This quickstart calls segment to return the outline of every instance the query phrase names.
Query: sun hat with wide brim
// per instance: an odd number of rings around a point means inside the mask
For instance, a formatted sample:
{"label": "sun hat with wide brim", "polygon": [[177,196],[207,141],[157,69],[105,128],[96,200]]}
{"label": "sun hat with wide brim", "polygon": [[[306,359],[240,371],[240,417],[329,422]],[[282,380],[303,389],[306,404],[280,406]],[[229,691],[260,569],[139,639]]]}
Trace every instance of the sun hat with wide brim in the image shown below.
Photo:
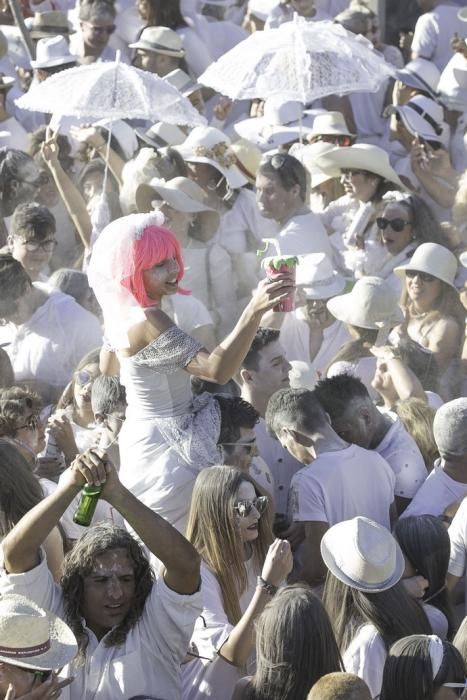
{"label": "sun hat with wide brim", "polygon": [[73,30],[72,25],[68,20],[66,14],[60,11],[47,11],[43,12],[35,12],[34,17],[30,19],[29,31],[31,38],[35,40],[60,35],[69,35]]}
{"label": "sun hat with wide brim", "polygon": [[449,131],[444,119],[442,106],[437,102],[429,97],[422,95],[417,95],[410,100],[405,104],[400,106],[390,105],[385,111],[386,117],[394,113],[398,114],[407,130],[414,136],[418,135],[427,140],[439,142],[446,146]]}
{"label": "sun hat with wide brim", "polygon": [[359,279],[349,293],[342,295],[336,296],[327,302],[328,309],[335,318],[347,324],[361,328],[377,330],[404,322],[404,316],[398,304],[398,295],[386,281],[379,277],[367,276]]}
{"label": "sun hat with wide brim", "polygon": [[299,143],[293,144],[289,150],[289,154],[294,156],[302,163],[309,173],[311,178],[310,187],[313,189],[323,183],[338,177],[340,177],[340,170],[336,165],[333,170],[330,166],[326,171],[321,169],[317,163],[318,157],[335,149],[335,145],[322,141],[310,144],[303,144]]}
{"label": "sun hat with wide brim", "polygon": [[52,613],[43,609],[24,596],[13,594],[4,594],[0,599],[0,662],[35,670],[57,670],[68,664],[75,657],[78,648],[75,636],[69,627],[58,617]]}
{"label": "sun hat with wide brim", "polygon": [[153,210],[153,202],[157,200],[166,202],[172,209],[186,213],[197,213],[202,221],[203,232],[209,237],[217,230],[220,220],[220,215],[205,203],[206,195],[203,189],[193,181],[184,177],[177,177],[167,181],[154,178],[147,184],[140,184],[136,190],[135,201],[139,212],[145,213]]}
{"label": "sun hat with wide brim", "polygon": [[422,243],[415,251],[411,259],[405,265],[399,266],[394,269],[394,273],[400,277],[404,277],[407,270],[423,272],[437,278],[451,287],[456,289],[454,282],[457,272],[458,263],[454,254],[442,245],[434,243]]}
{"label": "sun hat with wide brim", "polygon": [[405,567],[404,556],[399,545],[389,530],[377,523],[365,517],[359,516],[350,520],[341,522],[331,527],[324,535],[321,541],[321,554],[324,562],[330,572],[338,579],[350,587],[364,592],[375,593],[382,592],[391,588],[401,580]]}
{"label": "sun hat with wide brim", "polygon": [[384,179],[395,184],[403,190],[407,190],[395,171],[390,164],[388,153],[383,149],[373,145],[367,144],[355,144],[348,147],[337,147],[326,153],[318,157],[317,162],[318,167],[325,171],[329,169],[333,172],[337,166],[338,170],[351,169],[357,169],[366,171],[378,175]]}
{"label": "sun hat with wide brim", "polygon": [[260,149],[251,142],[246,139],[239,139],[239,140],[231,144],[231,149],[236,158],[236,164],[240,171],[247,179],[250,184],[255,185],[257,172],[263,156]]}
{"label": "sun hat with wide brim", "polygon": [[396,71],[396,78],[405,85],[420,91],[427,92],[433,99],[437,99],[437,88],[441,73],[435,64],[427,59],[421,58],[417,58],[412,60],[401,69]]}
{"label": "sun hat with wide brim", "polygon": [[226,180],[229,186],[233,189],[239,188],[247,184],[247,179],[240,171],[236,165],[236,158],[230,147],[231,143],[230,139],[221,131],[214,127],[206,127],[200,126],[193,128],[183,144],[174,147],[187,162],[196,163],[203,163],[211,165],[218,170]]}
{"label": "sun hat with wide brim", "polygon": [[308,299],[329,299],[341,293],[345,289],[346,282],[344,277],[334,270],[331,260],[323,253],[313,253],[299,256],[299,264],[296,269],[296,284],[303,289],[305,294]]}

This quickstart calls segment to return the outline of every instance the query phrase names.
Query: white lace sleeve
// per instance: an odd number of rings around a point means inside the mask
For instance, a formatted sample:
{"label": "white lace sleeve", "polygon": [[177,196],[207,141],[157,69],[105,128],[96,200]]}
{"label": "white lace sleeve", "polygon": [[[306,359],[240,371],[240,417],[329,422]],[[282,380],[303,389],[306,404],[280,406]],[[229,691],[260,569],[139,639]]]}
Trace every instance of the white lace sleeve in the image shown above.
{"label": "white lace sleeve", "polygon": [[134,355],[133,359],[139,365],[149,367],[162,373],[169,374],[174,372],[179,369],[184,368],[203,347],[201,343],[174,325],[160,335],[151,343]]}

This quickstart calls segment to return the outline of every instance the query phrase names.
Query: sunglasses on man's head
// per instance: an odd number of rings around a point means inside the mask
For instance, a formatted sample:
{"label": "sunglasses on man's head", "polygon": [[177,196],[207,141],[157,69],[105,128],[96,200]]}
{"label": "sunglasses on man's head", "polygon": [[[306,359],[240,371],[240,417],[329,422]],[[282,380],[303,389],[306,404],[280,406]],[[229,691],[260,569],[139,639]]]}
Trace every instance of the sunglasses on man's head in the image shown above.
{"label": "sunglasses on man's head", "polygon": [[410,279],[412,279],[416,277],[418,277],[421,281],[429,283],[435,281],[436,277],[427,273],[422,272],[415,270],[406,270],[406,277]]}
{"label": "sunglasses on man's head", "polygon": [[377,227],[381,230],[385,230],[388,226],[392,228],[396,232],[401,232],[405,226],[412,223],[411,221],[405,220],[401,218],[395,218],[391,220],[384,217],[378,217],[376,220]]}
{"label": "sunglasses on man's head", "polygon": [[253,507],[254,507],[260,516],[263,514],[266,509],[268,502],[268,498],[265,496],[261,496],[256,498],[252,500],[242,500],[237,503],[234,507],[234,509],[238,514],[241,518],[246,518],[251,514]]}

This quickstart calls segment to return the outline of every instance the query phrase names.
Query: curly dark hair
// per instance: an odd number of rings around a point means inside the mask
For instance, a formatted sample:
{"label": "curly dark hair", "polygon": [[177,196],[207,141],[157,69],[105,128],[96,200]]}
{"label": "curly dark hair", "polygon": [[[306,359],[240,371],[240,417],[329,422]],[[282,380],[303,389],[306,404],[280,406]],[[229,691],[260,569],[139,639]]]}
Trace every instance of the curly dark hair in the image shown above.
{"label": "curly dark hair", "polygon": [[280,336],[280,331],[264,327],[259,327],[252,342],[249,350],[242,364],[242,367],[249,370],[253,370],[257,371],[259,369],[260,353],[266,346],[273,342],[278,340]]}
{"label": "curly dark hair", "polygon": [[260,417],[258,411],[248,402],[240,397],[232,396],[214,395],[219,405],[221,416],[221,424],[218,444],[231,443],[237,442],[240,438],[240,428],[246,428],[253,429],[257,423]]}
{"label": "curly dark hair", "polygon": [[154,583],[154,575],[149,562],[140,544],[124,529],[109,523],[101,523],[86,531],[76,543],[73,549],[67,554],[63,564],[63,574],[61,580],[65,610],[64,619],[73,631],[78,641],[78,663],[84,664],[89,637],[83,625],[83,602],[84,580],[91,573],[96,557],[109,551],[121,548],[127,551],[134,565],[135,583],[135,591],[133,604],[129,613],[122,622],[111,631],[105,641],[106,646],[117,646],[123,644],[130,629],[134,627],[142,615],[146,601]]}

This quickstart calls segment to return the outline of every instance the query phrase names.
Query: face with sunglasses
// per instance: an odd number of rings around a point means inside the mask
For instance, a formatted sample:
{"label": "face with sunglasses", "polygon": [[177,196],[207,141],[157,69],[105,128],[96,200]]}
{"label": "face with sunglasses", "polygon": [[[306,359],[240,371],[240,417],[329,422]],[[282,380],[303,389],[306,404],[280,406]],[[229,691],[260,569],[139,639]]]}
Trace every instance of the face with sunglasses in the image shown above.
{"label": "face with sunglasses", "polygon": [[107,45],[111,35],[115,30],[115,24],[113,15],[105,13],[94,15],[88,20],[81,20],[80,26],[84,44],[92,50],[96,52],[101,52]]}
{"label": "face with sunglasses", "polygon": [[33,453],[37,454],[43,450],[45,446],[45,429],[39,415],[31,413],[30,414],[18,419],[18,424],[15,429],[15,434],[12,436],[23,443],[30,448]]}
{"label": "face with sunglasses", "polygon": [[414,237],[413,225],[410,208],[394,202],[386,206],[381,217],[376,218],[376,223],[384,246],[389,253],[394,256],[399,254],[407,246]]}
{"label": "face with sunglasses", "polygon": [[234,508],[241,539],[243,543],[250,542],[256,540],[258,536],[259,520],[263,514],[267,506],[267,497],[258,497],[253,484],[248,481],[244,481],[240,484],[235,501]]}
{"label": "face with sunglasses", "polygon": [[45,232],[44,238],[33,235],[19,236],[9,236],[8,240],[12,255],[20,262],[26,270],[33,281],[39,280],[41,273],[45,271],[57,244],[54,230],[50,230],[49,232]]}
{"label": "face with sunglasses", "polygon": [[100,374],[99,366],[96,364],[90,364],[85,366],[81,369],[75,372],[73,384],[73,393],[74,403],[77,409],[88,413],[92,413],[91,404],[91,395],[92,385],[94,381]]}
{"label": "face with sunglasses", "polygon": [[442,290],[442,282],[434,276],[426,272],[415,270],[406,270],[405,274],[406,278],[406,287],[408,295],[413,304],[416,313],[424,313],[433,310]]}

